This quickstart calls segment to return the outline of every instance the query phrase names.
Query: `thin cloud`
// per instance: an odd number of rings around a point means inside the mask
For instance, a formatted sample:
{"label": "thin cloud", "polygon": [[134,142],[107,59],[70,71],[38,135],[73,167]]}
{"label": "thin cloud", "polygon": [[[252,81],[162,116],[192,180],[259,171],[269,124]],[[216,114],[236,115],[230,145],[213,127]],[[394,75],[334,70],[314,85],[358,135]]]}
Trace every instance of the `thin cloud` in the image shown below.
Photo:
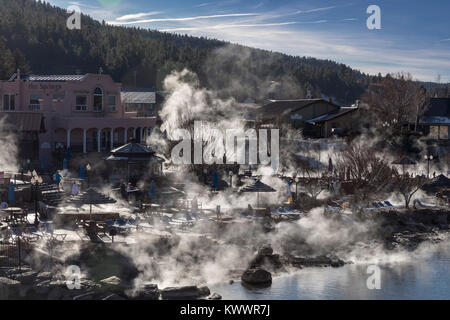
{"label": "thin cloud", "polygon": [[330,10],[336,8],[336,6],[331,6],[329,7],[324,7],[318,8],[307,10],[299,10],[294,13],[296,14],[310,13],[324,11]]}
{"label": "thin cloud", "polygon": [[119,21],[110,21],[107,23],[114,25],[126,25],[146,23],[159,22],[169,22],[190,21],[206,19],[211,19],[229,17],[237,17],[252,16],[256,16],[259,14],[253,13],[242,13],[240,14],[223,14],[219,15],[199,16],[194,17],[172,18],[167,18],[153,19],[139,20],[123,22]]}
{"label": "thin cloud", "polygon": [[196,8],[207,6],[211,4],[209,3],[204,3],[200,4],[193,7]]}
{"label": "thin cloud", "polygon": [[153,12],[142,13],[130,14],[126,15],[116,18],[116,21],[125,21],[137,19],[149,16],[156,15],[163,13],[164,12],[158,11],[151,11]]}
{"label": "thin cloud", "polygon": [[446,42],[450,41],[450,38],[445,39],[439,40],[442,42]]}
{"label": "thin cloud", "polygon": [[359,21],[359,19],[355,18],[347,18],[345,19],[340,20],[342,21]]}
{"label": "thin cloud", "polygon": [[211,29],[217,29],[215,30],[222,29],[236,28],[255,27],[266,27],[281,26],[297,24],[300,22],[284,22],[282,23],[278,23],[256,24],[228,24],[216,25],[201,27],[184,27],[176,28],[162,29],[159,31],[168,32],[189,31],[195,31]]}

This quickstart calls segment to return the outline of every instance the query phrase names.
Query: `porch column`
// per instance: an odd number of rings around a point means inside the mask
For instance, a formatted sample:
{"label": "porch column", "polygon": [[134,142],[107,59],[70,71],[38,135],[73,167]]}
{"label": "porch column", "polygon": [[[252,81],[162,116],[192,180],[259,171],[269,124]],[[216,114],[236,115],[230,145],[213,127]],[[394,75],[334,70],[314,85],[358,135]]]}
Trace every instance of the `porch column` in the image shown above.
{"label": "porch column", "polygon": [[87,129],[83,129],[83,153],[87,153],[86,137],[87,133]]}
{"label": "porch column", "polygon": [[144,142],[143,141],[143,135],[144,129],[142,126],[140,129],[140,143]]}
{"label": "porch column", "polygon": [[114,128],[111,128],[110,135],[110,140],[111,140],[110,142],[111,150],[115,149],[114,148]]}
{"label": "porch column", "polygon": [[98,129],[97,132],[97,144],[98,144],[97,148],[99,153],[101,152],[101,130],[103,129]]}
{"label": "porch column", "polygon": [[128,140],[127,138],[128,128],[125,128],[124,131],[124,144],[127,144]]}
{"label": "porch column", "polygon": [[133,131],[133,137],[135,140],[136,136],[137,128],[134,128]]}
{"label": "porch column", "polygon": [[67,148],[70,148],[71,142],[71,129],[67,129]]}

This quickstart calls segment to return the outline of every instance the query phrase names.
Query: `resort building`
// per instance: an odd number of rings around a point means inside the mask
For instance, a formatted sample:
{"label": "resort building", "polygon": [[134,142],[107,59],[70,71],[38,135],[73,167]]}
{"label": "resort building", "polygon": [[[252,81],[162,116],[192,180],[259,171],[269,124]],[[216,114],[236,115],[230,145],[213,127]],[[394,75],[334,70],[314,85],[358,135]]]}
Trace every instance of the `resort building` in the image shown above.
{"label": "resort building", "polygon": [[274,100],[258,109],[258,121],[261,123],[272,124],[280,127],[287,124],[296,129],[302,129],[304,136],[316,138],[328,138],[339,132],[341,133],[355,128],[357,124],[356,116],[359,109],[357,105],[350,107],[342,107],[323,99],[299,99],[297,100]]}
{"label": "resort building", "polygon": [[0,130],[15,131],[18,137],[21,157],[31,160],[44,157],[50,162],[55,154],[66,152],[69,147],[73,153],[107,152],[134,139],[138,141],[145,141],[156,124],[156,112],[157,94],[148,90],[127,90],[122,88],[120,83],[114,82],[111,76],[103,74],[65,75],[21,75],[19,71],[8,80],[0,82]]}

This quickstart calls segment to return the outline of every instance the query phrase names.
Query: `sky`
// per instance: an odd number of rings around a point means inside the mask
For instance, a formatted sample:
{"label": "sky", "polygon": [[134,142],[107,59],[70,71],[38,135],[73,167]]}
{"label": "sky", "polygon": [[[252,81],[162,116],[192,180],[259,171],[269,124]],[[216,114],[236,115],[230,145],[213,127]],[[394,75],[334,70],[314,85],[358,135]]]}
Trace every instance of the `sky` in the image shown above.
{"label": "sky", "polygon": [[[98,20],[104,20],[112,25],[133,26],[195,36],[204,36],[264,49],[295,55],[327,59],[347,64],[353,68],[370,74],[404,72],[410,72],[416,80],[450,82],[450,0],[303,0],[218,0],[88,0],[49,0],[51,4],[66,8],[76,4],[82,12]],[[380,7],[381,29],[368,29],[366,21],[372,15],[366,11],[371,4]]]}

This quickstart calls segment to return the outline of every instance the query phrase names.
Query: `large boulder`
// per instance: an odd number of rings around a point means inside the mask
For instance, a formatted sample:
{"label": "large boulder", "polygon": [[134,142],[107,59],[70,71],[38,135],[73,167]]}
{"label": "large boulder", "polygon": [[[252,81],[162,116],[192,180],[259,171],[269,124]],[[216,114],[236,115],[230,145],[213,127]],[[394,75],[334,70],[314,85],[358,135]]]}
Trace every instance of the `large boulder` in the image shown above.
{"label": "large boulder", "polygon": [[169,287],[162,290],[161,293],[162,299],[169,300],[191,300],[206,297],[210,295],[210,291],[208,287],[186,286],[182,287]]}
{"label": "large boulder", "polygon": [[18,281],[3,277],[0,277],[0,300],[19,299],[21,295],[21,293],[20,295],[22,284]]}
{"label": "large boulder", "polygon": [[253,269],[248,269],[243,273],[241,277],[242,283],[243,285],[255,287],[267,287],[271,285],[272,283],[272,277],[270,272],[261,268],[255,268]]}

